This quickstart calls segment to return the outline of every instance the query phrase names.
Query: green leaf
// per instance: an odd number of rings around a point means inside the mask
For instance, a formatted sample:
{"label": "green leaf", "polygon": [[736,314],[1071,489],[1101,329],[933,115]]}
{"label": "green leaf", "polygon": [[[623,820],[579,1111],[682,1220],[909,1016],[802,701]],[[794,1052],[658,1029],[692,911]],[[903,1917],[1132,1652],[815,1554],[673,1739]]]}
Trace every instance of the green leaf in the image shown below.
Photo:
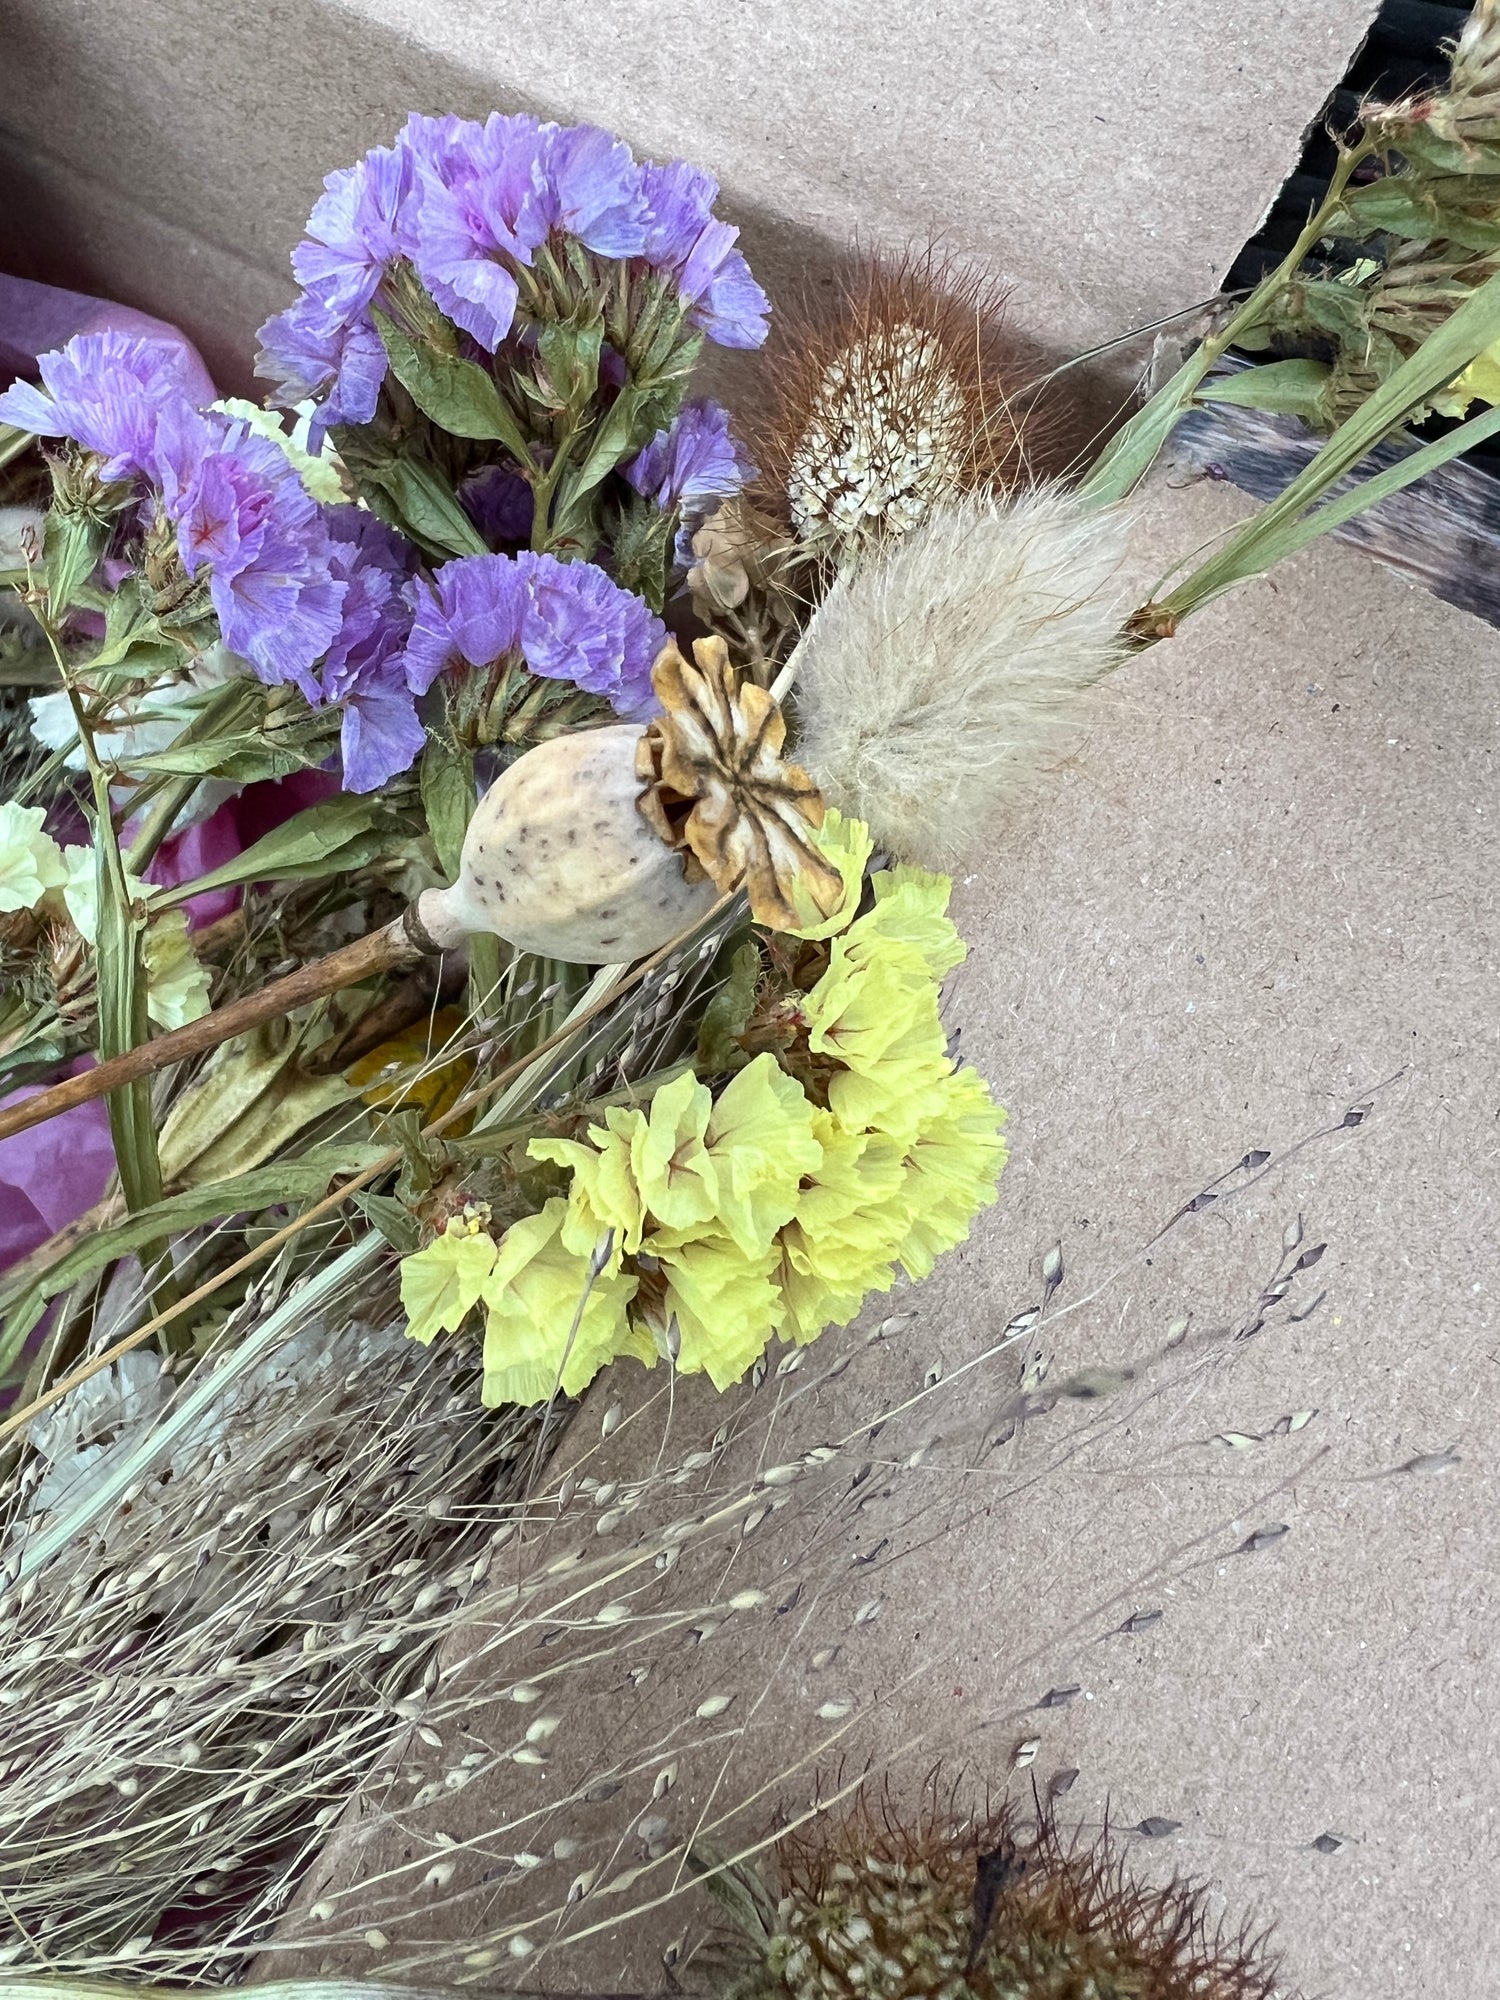
{"label": "green leaf", "polygon": [[573,539],[588,543],[591,496],[608,475],[637,454],[651,440],[666,420],[668,404],[677,401],[674,395],[659,390],[626,385],[598,425],[580,463],[567,469],[558,483],[556,503],[552,511],[552,539],[554,545]]}
{"label": "green leaf", "polygon": [[0,1374],[4,1370],[43,1315],[50,1300],[121,1257],[137,1253],[166,1238],[240,1214],[253,1214],[273,1206],[288,1206],[319,1200],[336,1174],[357,1172],[378,1155],[378,1148],[331,1146],[313,1149],[297,1160],[283,1161],[234,1178],[193,1189],[156,1202],[113,1227],[96,1232],[42,1274],[9,1311],[0,1340]]}
{"label": "green leaf", "polygon": [[540,327],[537,338],[538,353],[547,378],[558,400],[558,407],[575,419],[580,417],[598,391],[603,335],[602,321],[596,320],[580,327],[566,322],[547,322]]}
{"label": "green leaf", "polygon": [[423,753],[420,776],[422,802],[429,830],[441,865],[450,881],[457,881],[463,842],[476,802],[472,762],[444,739],[432,736]]}
{"label": "green leaf", "polygon": [[75,603],[79,589],[93,572],[109,543],[110,524],[89,513],[53,508],[46,515],[44,556],[47,578],[49,613],[56,621]]}
{"label": "green leaf", "polygon": [[363,468],[363,478],[377,485],[394,510],[394,524],[409,535],[430,556],[440,560],[455,556],[489,553],[488,546],[456,500],[451,486],[433,466],[416,458],[398,457]]}
{"label": "green leaf", "polygon": [[1399,151],[1409,161],[1439,174],[1468,178],[1500,176],[1500,146],[1471,141],[1444,140],[1427,125],[1412,124],[1401,128],[1398,141]]}
{"label": "green leaf", "polygon": [[[1320,508],[1316,526],[1299,520],[1380,441],[1398,429],[1414,411],[1425,408],[1434,390],[1451,380],[1500,338],[1500,273],[1486,281],[1331,436],[1312,460],[1281,494],[1225,543],[1220,550],[1156,607],[1182,618],[1234,585],[1264,571],[1329,527],[1334,509]],[[1382,473],[1336,503],[1338,520],[1347,519],[1374,500],[1419,476],[1411,468],[1419,453],[1391,470],[1400,475],[1392,485]],[[1471,437],[1483,434],[1486,417],[1460,428]],[[1451,446],[1453,434],[1439,444]]]}
{"label": "green leaf", "polygon": [[[1500,224],[1484,218],[1483,211],[1500,212],[1500,183],[1486,190],[1485,183],[1462,179],[1423,183],[1401,177],[1389,177],[1361,187],[1351,188],[1344,197],[1345,216],[1359,233],[1381,232],[1420,242],[1444,239],[1481,251],[1500,247]],[[1336,218],[1332,229],[1339,234],[1342,218]],[[1480,208],[1481,214],[1470,213],[1471,206]]]}
{"label": "green leaf", "polygon": [[698,1067],[708,1075],[742,1068],[750,1058],[736,1038],[745,1032],[754,1006],[761,970],[760,951],[752,938],[738,946],[730,962],[728,978],[706,1006],[700,1025],[698,1045]]}
{"label": "green leaf", "polygon": [[278,778],[321,766],[326,761],[334,732],[331,712],[322,712],[313,718],[314,727],[304,730],[278,730],[273,738],[260,730],[239,732],[205,743],[180,743],[164,751],[131,755],[130,772],[178,776],[213,775],[244,784],[268,778]]}
{"label": "green leaf", "polygon": [[459,437],[501,442],[522,465],[531,463],[530,445],[492,376],[479,364],[455,355],[446,354],[429,344],[413,340],[376,308],[372,315],[396,377],[420,409],[439,428]]}
{"label": "green leaf", "polygon": [[677,511],[665,512],[644,498],[634,497],[619,512],[608,529],[612,551],[611,574],[620,586],[641,596],[658,615],[664,607],[678,517]]}
{"label": "green leaf", "polygon": [[1214,359],[1200,349],[1114,434],[1077,490],[1080,498],[1101,506],[1117,501],[1132,492],[1152,466]]}
{"label": "green leaf", "polygon": [[[96,951],[99,1056],[103,1063],[125,1054],[149,1038],[146,974],[141,950],[145,918],[130,898],[113,829],[109,821],[107,791],[94,826],[97,857],[97,926]],[[106,1101],[116,1160],[126,1204],[133,1213],[160,1201],[163,1188],[147,1077],[111,1092]]]}
{"label": "green leaf", "polygon": [[1358,287],[1327,280],[1302,280],[1293,287],[1288,302],[1288,313],[1347,346],[1356,348],[1364,340],[1369,299]]}
{"label": "green leaf", "polygon": [[1327,364],[1309,359],[1288,359],[1250,368],[1236,374],[1208,380],[1198,389],[1196,399],[1199,403],[1225,403],[1314,418],[1319,412],[1322,394],[1332,372]]}
{"label": "green leaf", "polygon": [[389,850],[398,833],[389,807],[372,795],[341,794],[302,811],[266,835],[229,862],[203,876],[161,891],[153,898],[152,909],[166,909],[201,893],[261,881],[314,880],[362,867]]}
{"label": "green leaf", "polygon": [[373,1194],[366,1190],[356,1193],[352,1199],[352,1204],[398,1253],[405,1256],[415,1252],[420,1245],[422,1232],[417,1220],[401,1201],[392,1196]]}

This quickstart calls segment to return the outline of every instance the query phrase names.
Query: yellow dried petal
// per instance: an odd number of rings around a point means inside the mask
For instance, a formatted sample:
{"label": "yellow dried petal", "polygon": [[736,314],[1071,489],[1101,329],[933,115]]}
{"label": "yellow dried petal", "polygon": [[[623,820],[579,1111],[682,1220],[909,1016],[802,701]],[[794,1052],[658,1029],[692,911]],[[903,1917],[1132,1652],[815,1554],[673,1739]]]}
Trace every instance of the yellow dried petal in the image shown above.
{"label": "yellow dried petal", "polygon": [[506,1232],[482,1292],[486,1310],[483,1399],[487,1407],[541,1403],[559,1391],[577,1396],[607,1362],[628,1351],[649,1363],[655,1352],[629,1322],[626,1309],[637,1287],[634,1276],[605,1272],[591,1279],[588,1259],[569,1251],[561,1236],[568,1203],[555,1197],[537,1214],[523,1219]]}
{"label": "yellow dried petal", "polygon": [[489,1236],[471,1234],[462,1219],[455,1217],[430,1245],[400,1260],[400,1298],[408,1319],[408,1336],[429,1345],[439,1331],[455,1331],[480,1299],[496,1260],[497,1246]]}

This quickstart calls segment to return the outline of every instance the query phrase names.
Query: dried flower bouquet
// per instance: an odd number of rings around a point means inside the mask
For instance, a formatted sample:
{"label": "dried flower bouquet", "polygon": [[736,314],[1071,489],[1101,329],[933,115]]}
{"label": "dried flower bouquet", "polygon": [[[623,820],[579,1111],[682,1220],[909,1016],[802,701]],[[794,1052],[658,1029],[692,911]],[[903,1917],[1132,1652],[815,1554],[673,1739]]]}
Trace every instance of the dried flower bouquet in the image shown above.
{"label": "dried flower bouquet", "polygon": [[[752,452],[723,408],[690,390],[703,343],[758,348],[770,311],[700,170],[640,163],[606,132],[502,118],[421,118],[328,183],[293,258],[300,296],[263,329],[261,365],[286,413],[210,400],[190,356],[145,330],[81,334],[1,396],[4,699],[15,722],[0,785],[0,1155],[4,1514],[0,1521],[0,1699],[16,1702],[38,1645],[123,1685],[116,1731],[148,1728],[150,1685],[198,1647],[276,1654],[288,1577],[266,1542],[325,1537],[358,1439],[347,1591],[313,1630],[348,1630],[343,1652],[216,1695],[209,1738],[242,1760],[322,1692],[324,1722],[239,1827],[263,1918],[307,1856],[307,1808],[335,1813],[384,1724],[309,1777],[373,1676],[389,1723],[431,1662],[436,1630],[371,1619],[387,1572],[471,1577],[443,1599],[455,1617],[485,1572],[454,1513],[455,1493],[522,1496],[561,1405],[622,1360],[736,1384],[776,1340],[805,1345],[964,1240],[1004,1165],[1003,1112],[947,1045],[941,986],[963,955],[941,869],[962,861],[1093,685],[1191,611],[1494,428],[1490,412],[1330,500],[1368,449],[1435,405],[1500,338],[1500,281],[1481,260],[1450,271],[1367,384],[1319,379],[1330,436],[1306,474],[1205,562],[1134,608],[1124,579],[1130,495],[1193,400],[1243,393],[1211,374],[1228,347],[1283,328],[1326,214],[1250,298],[1226,302],[1194,352],[1074,484],[1034,476],[1037,391],[1008,357],[992,295],[930,258],[868,269],[815,339],[772,361]],[[87,1735],[43,1714],[0,1748],[0,1833],[37,1856],[85,1853],[66,1891],[3,1948],[19,1963],[93,1967],[179,1927],[169,1966],[222,1972],[232,1922],[200,1882],[223,1835],[186,1807],[181,1742],[142,1788]],[[1343,162],[1409,195],[1402,135],[1423,125],[1494,230],[1487,138],[1434,104],[1351,139]],[[100,1785],[183,1843],[128,1911],[88,1853]]]}

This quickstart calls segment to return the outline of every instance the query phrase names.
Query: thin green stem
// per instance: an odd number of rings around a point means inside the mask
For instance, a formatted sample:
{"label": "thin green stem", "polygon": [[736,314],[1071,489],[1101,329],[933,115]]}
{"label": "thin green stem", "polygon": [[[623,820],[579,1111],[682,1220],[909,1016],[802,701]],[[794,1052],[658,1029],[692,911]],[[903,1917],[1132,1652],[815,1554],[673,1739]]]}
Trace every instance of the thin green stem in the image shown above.
{"label": "thin green stem", "polygon": [[1376,149],[1370,141],[1342,150],[1328,192],[1279,265],[1235,309],[1218,330],[1206,337],[1165,385],[1114,436],[1079,489],[1083,497],[1101,505],[1119,499],[1135,488],[1153,463],[1205,377],[1237,340],[1260,323],[1291,281],[1309,253],[1326,234],[1354,172]]}

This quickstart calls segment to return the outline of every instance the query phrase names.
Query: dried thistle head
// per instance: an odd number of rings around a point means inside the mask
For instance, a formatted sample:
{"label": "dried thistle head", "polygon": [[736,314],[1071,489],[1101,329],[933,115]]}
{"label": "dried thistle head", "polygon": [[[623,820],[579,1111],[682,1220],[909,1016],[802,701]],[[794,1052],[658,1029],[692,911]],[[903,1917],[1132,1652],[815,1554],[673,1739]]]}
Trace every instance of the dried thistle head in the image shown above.
{"label": "dried thistle head", "polygon": [[798,684],[799,755],[830,805],[867,823],[877,844],[904,859],[939,867],[957,861],[1057,738],[1082,693],[1127,656],[1122,573],[1129,516],[1121,510],[1091,509],[1066,490],[1054,486],[1000,502],[979,494],[942,509],[895,547],[836,583],[808,626]]}
{"label": "dried thistle head", "polygon": [[778,1849],[781,1895],[754,1970],[734,1983],[739,1994],[795,2000],[1056,2000],[1271,2000],[1279,1973],[1262,1937],[1210,1925],[1203,1888],[1178,1878],[1159,1886],[1134,1882],[1107,1834],[1089,1844],[1063,1838],[1048,1812],[1029,1825],[1013,1802],[975,1818],[959,1818],[933,1788],[914,1817],[903,1820],[887,1800],[879,1813],[862,1806],[833,1828],[817,1820]]}
{"label": "dried thistle head", "polygon": [[789,929],[805,921],[808,896],[824,918],[837,910],[844,894],[842,877],[808,837],[824,820],[824,801],[806,771],[782,758],[787,724],[769,692],[739,679],[722,638],[710,637],[694,642],[695,665],[669,644],[653,668],[653,684],[665,712],[646,729],[637,752],[636,773],[645,787],[638,808],[663,841],[686,854],[688,880],[710,878],[721,893],[744,886],[756,921],[775,929]]}
{"label": "dried thistle head", "polygon": [[1003,331],[1001,294],[990,284],[928,251],[896,261],[866,259],[831,307],[788,315],[768,360],[773,413],[754,443],[766,490],[789,518],[794,537],[805,549],[836,566],[912,529],[938,508],[972,492],[1010,489],[1025,476],[1033,419],[1021,362]]}

